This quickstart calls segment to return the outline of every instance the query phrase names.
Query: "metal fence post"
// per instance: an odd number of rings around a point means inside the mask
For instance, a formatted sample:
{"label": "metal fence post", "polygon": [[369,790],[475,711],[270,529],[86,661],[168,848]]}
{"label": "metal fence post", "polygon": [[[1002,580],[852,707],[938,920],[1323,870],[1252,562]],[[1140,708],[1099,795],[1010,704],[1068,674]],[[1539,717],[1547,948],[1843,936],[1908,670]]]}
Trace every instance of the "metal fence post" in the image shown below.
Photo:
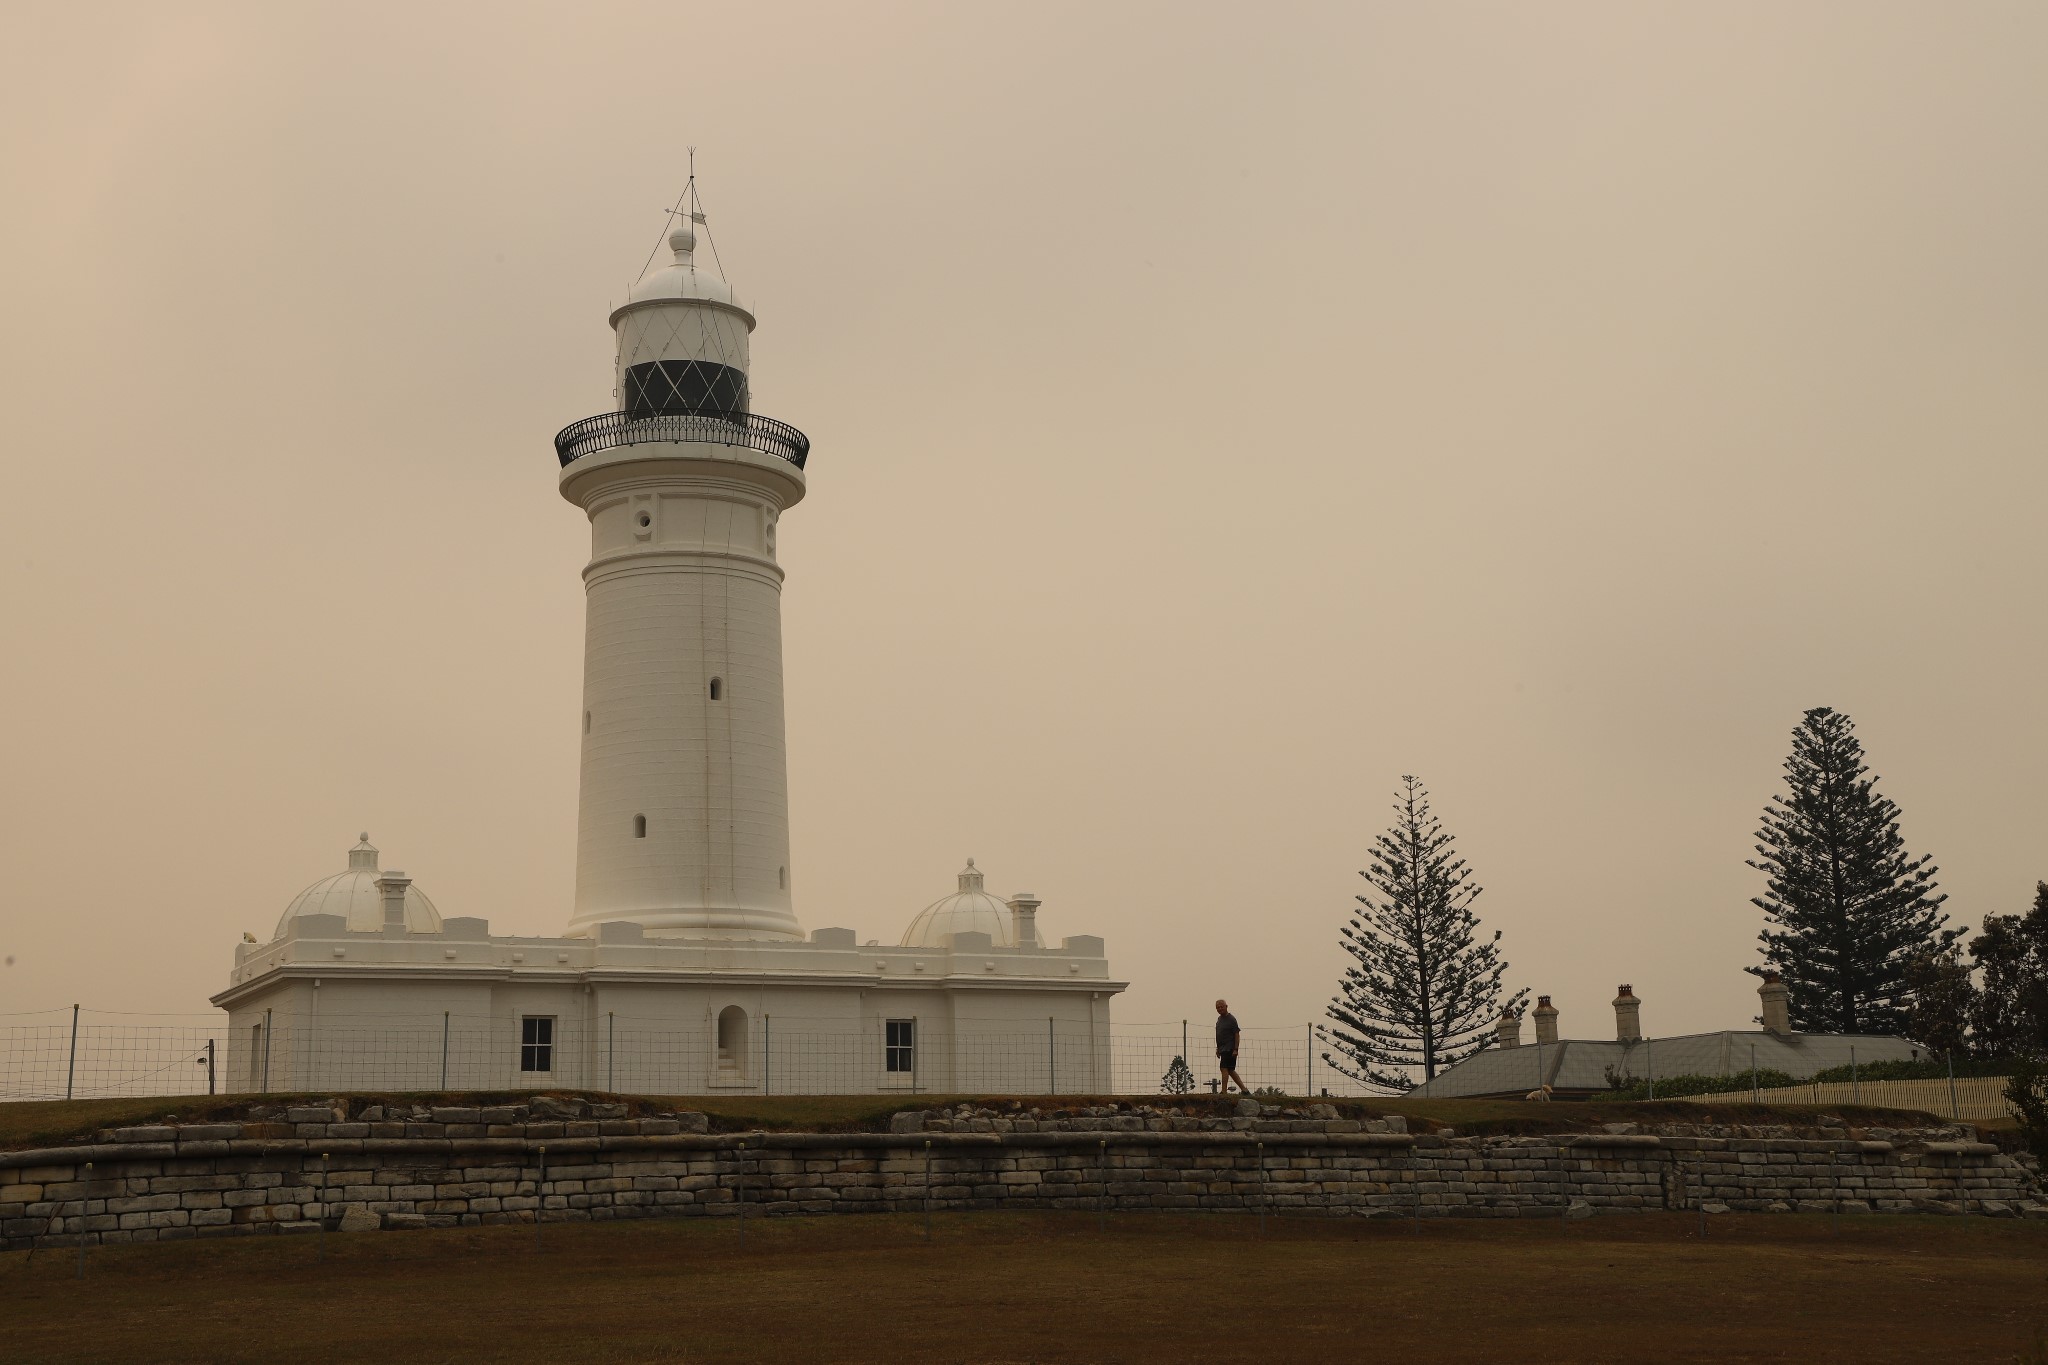
{"label": "metal fence post", "polygon": [[1570,1188],[1570,1149],[1565,1139],[1559,1141],[1561,1202],[1563,1206],[1561,1217],[1561,1227],[1568,1233],[1571,1201]]}
{"label": "metal fence post", "polygon": [[1755,1044],[1750,1045],[1752,1065],[1752,1104],[1760,1103],[1759,1088],[1759,1080]]}
{"label": "metal fence post", "polygon": [[67,1070],[66,1101],[73,1099],[73,1089],[75,1074],[75,1067],[79,1012],[80,1006],[74,1002],[70,1034],[69,1060]]}
{"label": "metal fence post", "polygon": [[207,1067],[208,1085],[208,1093],[210,1097],[216,1094],[216,1056],[215,1039],[209,1038],[206,1042],[206,1055],[205,1062]]}
{"label": "metal fence post", "polygon": [[76,1277],[82,1280],[84,1276],[86,1244],[87,1234],[83,1226],[86,1218],[86,1210],[89,1206],[89,1199],[94,1163],[89,1160],[85,1165],[86,1183],[79,1202],[79,1217],[77,1266]]}
{"label": "metal fence post", "polygon": [[541,1224],[544,1207],[544,1189],[547,1182],[546,1145],[542,1143],[538,1149],[539,1168],[535,1199],[535,1246],[537,1254],[541,1249]]}
{"label": "metal fence post", "polygon": [[616,1094],[615,1075],[615,1012],[607,1011],[607,1092]]}
{"label": "metal fence post", "polygon": [[1310,1098],[1314,1097],[1313,1066],[1313,1021],[1305,1025],[1305,1041],[1306,1067],[1304,1096]]}
{"label": "metal fence post", "polygon": [[1960,1121],[1960,1111],[1953,1067],[1953,1055],[1951,1051],[1947,1057],[1948,1085],[1951,1097],[1952,1119]]}
{"label": "metal fence post", "polygon": [[440,1064],[440,1089],[445,1092],[448,1086],[448,1066],[451,1011],[444,1011],[444,1024]]}
{"label": "metal fence post", "polygon": [[764,1011],[762,1018],[763,1026],[763,1095],[772,1092],[772,1027],[770,1014]]}
{"label": "metal fence post", "polygon": [[1056,1073],[1056,1050],[1054,1030],[1054,1017],[1048,1016],[1048,1094],[1057,1094]]}
{"label": "metal fence post", "polygon": [[316,1260],[324,1261],[326,1203],[325,1196],[328,1185],[328,1173],[329,1153],[323,1152],[320,1159],[321,1163],[319,1214],[316,1220],[317,1250]]}
{"label": "metal fence post", "polygon": [[267,1008],[264,1013],[262,1069],[260,1093],[269,1094],[268,1078],[273,1032],[272,1010]]}
{"label": "metal fence post", "polygon": [[1832,1202],[1832,1230],[1835,1236],[1840,1236],[1841,1201],[1838,1162],[1839,1153],[1837,1149],[1830,1147],[1829,1158]]}
{"label": "metal fence post", "polygon": [[738,1206],[738,1236],[740,1243],[744,1246],[746,1205],[744,1180],[745,1176],[745,1146],[743,1138],[735,1147],[736,1177],[736,1195]]}
{"label": "metal fence post", "polygon": [[1256,1153],[1258,1168],[1259,1226],[1260,1237],[1264,1237],[1266,1232],[1267,1201],[1266,1186],[1266,1173],[1263,1154],[1263,1141],[1256,1143]]}
{"label": "metal fence post", "polygon": [[1106,1139],[1100,1139],[1099,1145],[1098,1233],[1106,1231],[1106,1203],[1108,1195],[1109,1173],[1106,1151]]}
{"label": "metal fence post", "polygon": [[932,1203],[931,1190],[932,1168],[932,1143],[928,1138],[924,1145],[924,1167],[923,1196],[924,1230],[925,1240],[930,1241],[932,1234]]}
{"label": "metal fence post", "polygon": [[1860,1076],[1857,1066],[1855,1049],[1852,1045],[1849,1050],[1852,1073],[1852,1102],[1860,1106]]}
{"label": "metal fence post", "polygon": [[1644,1039],[1646,1069],[1648,1076],[1648,1100],[1655,1101],[1655,1087],[1654,1058],[1651,1046],[1651,1039]]}

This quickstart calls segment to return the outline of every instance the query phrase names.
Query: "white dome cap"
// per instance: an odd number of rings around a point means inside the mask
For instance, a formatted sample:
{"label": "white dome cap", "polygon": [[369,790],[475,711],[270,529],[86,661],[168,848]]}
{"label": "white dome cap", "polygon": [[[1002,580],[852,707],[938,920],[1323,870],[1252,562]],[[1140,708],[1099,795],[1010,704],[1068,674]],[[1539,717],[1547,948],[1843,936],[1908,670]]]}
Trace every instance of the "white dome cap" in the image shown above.
{"label": "white dome cap", "polygon": [[[274,938],[283,938],[294,918],[307,915],[337,915],[344,918],[348,932],[373,932],[383,927],[382,895],[376,885],[381,875],[378,865],[378,850],[369,843],[367,832],[360,835],[360,842],[348,852],[348,869],[310,885],[290,903],[279,922]],[[442,919],[432,902],[415,886],[407,886],[404,899],[405,927],[409,933],[441,933]]]}
{"label": "white dome cap", "polygon": [[930,904],[915,918],[901,939],[901,947],[942,947],[950,945],[953,935],[965,932],[988,933],[994,947],[1014,946],[1010,910],[1005,901],[984,890],[984,878],[970,857],[958,878],[959,891]]}
{"label": "white dome cap", "polygon": [[[747,315],[749,331],[753,324],[752,317],[740,303],[733,288],[713,269],[697,264],[694,259],[697,237],[693,221],[685,221],[670,234],[668,243],[673,253],[673,261],[648,271],[627,294],[627,305],[656,300],[693,300],[725,305]],[[691,215],[694,220],[701,221],[701,215]]]}

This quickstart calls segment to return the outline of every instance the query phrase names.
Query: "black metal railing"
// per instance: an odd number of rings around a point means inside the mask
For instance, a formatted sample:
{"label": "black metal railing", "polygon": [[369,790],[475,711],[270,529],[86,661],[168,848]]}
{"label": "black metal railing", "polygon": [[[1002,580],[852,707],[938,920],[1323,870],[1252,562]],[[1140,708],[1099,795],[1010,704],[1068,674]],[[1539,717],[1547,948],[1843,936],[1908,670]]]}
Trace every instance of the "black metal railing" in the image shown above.
{"label": "black metal railing", "polygon": [[807,437],[793,426],[755,414],[706,411],[685,411],[642,416],[619,412],[601,414],[570,425],[557,434],[554,443],[562,466],[598,451],[636,444],[688,442],[740,446],[783,458],[802,470],[811,446]]}

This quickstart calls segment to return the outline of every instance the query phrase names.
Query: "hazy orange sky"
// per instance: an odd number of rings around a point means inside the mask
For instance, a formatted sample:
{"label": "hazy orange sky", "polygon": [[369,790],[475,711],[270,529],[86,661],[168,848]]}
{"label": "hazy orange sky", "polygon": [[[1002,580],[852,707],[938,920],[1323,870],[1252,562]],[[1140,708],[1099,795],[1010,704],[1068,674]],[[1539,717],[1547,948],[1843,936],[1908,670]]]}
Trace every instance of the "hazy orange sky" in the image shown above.
{"label": "hazy orange sky", "polygon": [[800,919],[891,941],[973,854],[1000,891],[1035,890],[1048,934],[1100,933],[1129,989],[1119,1021],[1179,1020],[1227,994],[1247,1025],[1300,1024],[1321,1011],[1344,963],[1337,937],[1402,773],[1420,774],[1480,879],[1516,985],[1554,996],[1567,1036],[1610,1036],[1614,985],[1633,983],[1653,1034],[1745,1025],[1756,1011],[1753,834],[1803,708],[1846,709],[1963,924],[2024,908],[2048,866],[2044,508],[2048,508],[2048,8],[1854,4],[1265,5],[15,5],[0,58],[0,352],[8,465],[0,557],[0,823],[8,872],[0,1007],[204,1011],[243,929],[258,934],[364,830],[450,914],[484,915],[498,932],[558,933],[572,895],[586,523],[555,491],[554,431],[611,406],[608,314],[653,246],[693,145],[719,257],[756,311],[754,406],[811,434],[810,495],[782,524],[795,891]]}

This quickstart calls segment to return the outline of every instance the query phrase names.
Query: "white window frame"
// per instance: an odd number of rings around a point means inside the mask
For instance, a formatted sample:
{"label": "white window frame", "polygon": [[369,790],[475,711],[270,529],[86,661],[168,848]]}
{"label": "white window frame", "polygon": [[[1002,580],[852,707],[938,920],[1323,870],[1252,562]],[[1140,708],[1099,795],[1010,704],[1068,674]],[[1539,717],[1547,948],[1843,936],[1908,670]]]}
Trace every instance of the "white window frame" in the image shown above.
{"label": "white window frame", "polygon": [[[553,1075],[556,1043],[555,1033],[556,1015],[521,1015],[520,1020],[520,1074],[525,1075]],[[545,1034],[544,1038],[529,1039],[529,1034]],[[545,1065],[534,1065],[535,1062],[545,1062]],[[545,1028],[533,1028],[542,1024]]]}

